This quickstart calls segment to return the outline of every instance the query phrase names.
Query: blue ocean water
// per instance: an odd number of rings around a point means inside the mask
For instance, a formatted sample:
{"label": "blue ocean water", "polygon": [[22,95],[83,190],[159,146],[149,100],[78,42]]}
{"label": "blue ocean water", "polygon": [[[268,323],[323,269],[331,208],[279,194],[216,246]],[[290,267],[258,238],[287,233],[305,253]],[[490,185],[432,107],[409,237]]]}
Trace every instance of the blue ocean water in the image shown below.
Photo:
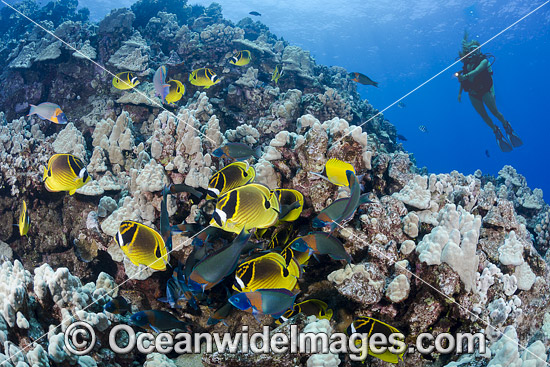
{"label": "blue ocean water", "polygon": [[[341,2],[324,0],[290,1],[236,1],[220,0],[225,18],[237,21],[248,15],[249,11],[259,11],[263,16],[254,18],[266,24],[272,32],[292,43],[310,51],[319,64],[344,66],[349,71],[360,71],[380,83],[379,88],[358,85],[359,94],[379,110],[384,109],[455,62],[465,30],[482,44],[546,2],[527,0],[466,1],[423,0],[419,1],[364,1],[358,0]],[[459,84],[453,73],[462,69],[462,63],[458,63],[404,99],[405,108],[391,107],[384,114],[408,140],[404,144],[405,149],[414,154],[419,167],[426,166],[430,172],[443,173],[455,170],[469,175],[479,168],[483,173],[496,175],[505,164],[513,165],[518,172],[525,176],[530,187],[543,189],[547,201],[550,194],[550,184],[547,159],[550,145],[550,119],[547,106],[550,75],[547,70],[550,59],[550,4],[547,4],[495,38],[482,48],[482,52],[494,54],[496,59],[493,66],[495,93],[498,107],[523,140],[524,146],[506,154],[499,150],[492,132],[471,105],[468,96],[464,92],[461,104],[457,100]],[[428,134],[418,130],[419,125],[427,126]],[[211,1],[201,0],[199,4],[208,5]]]}
{"label": "blue ocean water", "polygon": [[[530,188],[542,188],[547,199],[550,192],[547,157],[549,152],[550,122],[547,105],[550,77],[547,68],[550,57],[550,3],[542,1],[522,0],[473,1],[399,0],[390,2],[357,0],[342,2],[323,0],[292,1],[288,0],[237,1],[219,0],[225,17],[235,22],[247,16],[265,23],[273,33],[311,52],[318,64],[343,66],[349,71],[360,71],[379,83],[379,87],[358,85],[359,94],[379,110],[383,110],[413,90],[418,89],[402,100],[405,108],[399,108],[396,104],[384,111],[384,116],[396,126],[399,133],[408,139],[403,144],[406,150],[413,153],[419,167],[426,166],[431,173],[443,173],[455,170],[467,174],[479,169],[484,173],[496,175],[505,164],[513,165],[527,180]],[[498,108],[523,140],[523,146],[506,154],[499,150],[493,134],[473,108],[465,92],[461,104],[457,100],[459,84],[453,74],[462,68],[461,62],[443,71],[456,61],[465,29],[483,45],[482,52],[495,55],[493,75]],[[128,7],[135,1],[127,0],[80,0],[79,5],[90,9],[91,18],[98,21],[113,8]],[[209,6],[211,0],[199,0],[188,2]],[[260,11],[261,17],[250,17],[249,11]],[[427,126],[427,134],[418,129],[419,125]],[[540,9],[527,15],[541,5]]]}

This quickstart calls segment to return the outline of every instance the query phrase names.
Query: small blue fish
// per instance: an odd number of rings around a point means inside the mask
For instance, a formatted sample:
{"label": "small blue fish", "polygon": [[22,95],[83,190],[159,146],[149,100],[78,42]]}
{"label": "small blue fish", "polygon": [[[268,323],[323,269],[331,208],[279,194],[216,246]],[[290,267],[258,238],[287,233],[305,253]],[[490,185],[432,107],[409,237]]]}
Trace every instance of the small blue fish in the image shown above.
{"label": "small blue fish", "polygon": [[158,333],[162,331],[166,331],[175,329],[184,330],[188,330],[188,324],[178,319],[174,316],[168,312],[163,311],[159,310],[147,310],[145,311],[141,311],[134,314],[130,317],[132,323],[137,326],[150,329]]}
{"label": "small blue fish", "polygon": [[327,233],[323,232],[313,232],[305,236],[303,236],[296,239],[290,244],[291,248],[297,251],[304,252],[308,251],[314,254],[325,254],[336,260],[344,260],[351,264],[351,256],[348,254],[343,245],[339,240]]}
{"label": "small blue fish", "polygon": [[154,75],[153,82],[155,90],[155,95],[161,97],[161,101],[164,102],[166,98],[170,91],[170,85],[165,82],[166,78],[167,71],[166,66],[162,65],[156,71]]}
{"label": "small blue fish", "polygon": [[238,309],[252,313],[255,317],[258,315],[270,315],[277,319],[289,309],[293,306],[295,299],[297,295],[286,289],[262,289],[250,292],[239,293],[229,298],[229,302]]}
{"label": "small blue fish", "polygon": [[420,125],[419,128],[420,131],[424,133],[428,133],[428,130],[426,126],[422,125]]}
{"label": "small blue fish", "polygon": [[117,296],[107,303],[105,304],[104,309],[106,311],[115,314],[120,314],[122,315],[128,312],[131,312],[131,306],[125,298],[121,296]]}

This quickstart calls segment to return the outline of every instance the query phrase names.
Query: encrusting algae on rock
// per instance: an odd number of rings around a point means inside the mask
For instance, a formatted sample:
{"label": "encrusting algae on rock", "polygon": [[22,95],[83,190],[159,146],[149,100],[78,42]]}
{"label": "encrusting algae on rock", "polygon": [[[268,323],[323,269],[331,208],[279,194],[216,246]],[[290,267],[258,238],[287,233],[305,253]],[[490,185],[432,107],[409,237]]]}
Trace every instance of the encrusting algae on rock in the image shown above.
{"label": "encrusting algae on rock", "polygon": [[[129,9],[114,10],[96,26],[71,2],[57,9],[55,18],[44,20],[39,9],[26,2],[14,6],[81,51],[81,55],[4,6],[1,17],[12,26],[0,30],[14,48],[2,59],[0,107],[0,175],[2,184],[0,247],[0,360],[12,365],[182,366],[189,362],[211,366],[278,366],[355,365],[346,353],[319,354],[310,347],[298,353],[229,353],[203,349],[199,356],[131,352],[121,356],[106,348],[105,339],[114,325],[125,324],[157,331],[238,332],[247,324],[249,333],[260,332],[265,324],[290,336],[293,324],[301,331],[337,335],[334,331],[367,327],[402,332],[407,347],[423,332],[484,332],[492,357],[477,352],[463,357],[398,353],[366,357],[373,366],[386,362],[426,367],[439,358],[440,365],[492,365],[546,360],[549,340],[545,336],[550,290],[549,207],[511,166],[504,167],[496,178],[480,174],[422,174],[398,140],[396,128],[356,92],[357,85],[345,68],[317,65],[308,52],[274,35],[262,24],[246,18],[236,24],[222,18],[220,5],[205,7],[184,2],[139,0]],[[90,323],[99,338],[86,357],[67,353],[62,334],[70,320]],[[106,66],[103,71],[86,58]],[[26,116],[29,112],[49,121]]]}

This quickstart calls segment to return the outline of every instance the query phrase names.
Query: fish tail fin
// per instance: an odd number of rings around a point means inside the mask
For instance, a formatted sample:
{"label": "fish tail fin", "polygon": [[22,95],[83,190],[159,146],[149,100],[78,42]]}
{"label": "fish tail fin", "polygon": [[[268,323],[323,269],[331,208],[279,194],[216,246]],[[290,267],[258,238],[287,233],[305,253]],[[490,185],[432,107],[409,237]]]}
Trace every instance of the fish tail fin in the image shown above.
{"label": "fish tail fin", "polygon": [[36,107],[38,106],[31,104],[30,103],[30,107],[29,112],[27,116],[31,116],[30,115],[36,114]]}
{"label": "fish tail fin", "polygon": [[373,81],[373,86],[377,87],[378,89],[378,84],[380,83],[376,82]]}
{"label": "fish tail fin", "polygon": [[254,149],[254,151],[253,155],[258,159],[261,157],[262,153],[261,146],[258,146],[258,147]]}

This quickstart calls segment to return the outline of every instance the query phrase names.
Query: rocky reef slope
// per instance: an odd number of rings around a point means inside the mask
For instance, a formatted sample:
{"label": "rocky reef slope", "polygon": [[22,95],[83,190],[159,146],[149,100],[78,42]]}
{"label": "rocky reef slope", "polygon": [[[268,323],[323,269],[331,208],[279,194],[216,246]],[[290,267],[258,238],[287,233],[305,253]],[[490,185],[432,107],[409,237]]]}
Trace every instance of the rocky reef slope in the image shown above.
{"label": "rocky reef slope", "polygon": [[[523,177],[506,165],[496,178],[475,174],[428,174],[415,167],[413,158],[396,143],[396,129],[371,105],[360,98],[345,68],[317,65],[308,52],[274,36],[265,26],[248,18],[234,24],[222,18],[220,6],[192,6],[181,0],[140,0],[130,9],[116,9],[97,25],[88,21],[86,11],[76,11],[76,1],[40,8],[32,1],[25,1],[17,7],[71,46],[63,43],[4,7],[0,12],[1,63],[2,67],[0,98],[0,241],[0,359],[4,366],[61,366],[200,365],[253,366],[263,363],[275,366],[354,365],[346,355],[240,354],[207,353],[197,356],[116,354],[108,349],[107,334],[114,325],[128,321],[123,318],[106,316],[101,307],[119,293],[132,301],[134,309],[169,309],[156,299],[163,296],[172,271],[160,272],[134,266],[122,253],[113,238],[122,220],[135,220],[158,229],[162,186],[177,182],[205,189],[212,174],[223,166],[211,152],[225,142],[241,142],[262,147],[262,156],[254,162],[258,181],[272,188],[281,187],[299,189],[306,198],[300,224],[307,234],[310,219],[345,192],[309,173],[321,171],[326,160],[334,157],[352,163],[372,201],[362,205],[352,219],[335,233],[353,258],[352,266],[326,260],[305,269],[299,299],[311,297],[325,300],[336,313],[332,321],[292,319],[302,329],[331,333],[339,330],[350,316],[371,316],[388,321],[406,333],[409,344],[422,332],[483,332],[489,341],[490,353],[464,356],[405,354],[406,366],[542,366],[550,341],[549,287],[550,207],[543,202],[541,190],[531,190]],[[73,195],[47,192],[42,182],[43,168],[53,153],[71,153],[84,160],[93,179]],[[160,105],[152,84],[152,74],[161,65],[167,65],[169,77],[186,82],[190,70],[210,66],[223,80],[207,90],[184,83],[187,90],[179,105]],[[224,323],[209,327],[205,321],[226,300],[222,285],[212,290],[210,307],[171,309],[179,318],[190,322],[194,331],[233,332],[246,323],[253,333],[262,327],[250,314],[235,310]],[[78,357],[66,352],[62,334],[69,320],[83,320],[92,324],[100,336],[90,355]],[[185,192],[171,198],[168,205],[171,223],[208,223],[212,208],[207,202],[193,203]],[[64,127],[26,116],[28,105],[48,101],[61,105],[70,122]],[[121,91],[112,87],[111,78],[98,64],[115,73],[131,69],[142,80],[137,90]],[[15,226],[21,200],[27,201],[32,225],[27,237],[20,238]],[[188,238],[175,235],[172,265],[184,260],[192,248]],[[242,69],[226,62],[235,49],[250,49],[254,60]],[[276,85],[270,80],[274,66],[284,64],[285,74]],[[386,365],[378,359],[369,359],[371,366]],[[76,48],[96,63],[91,62],[70,47]],[[271,325],[272,319],[264,316],[262,323]]]}

